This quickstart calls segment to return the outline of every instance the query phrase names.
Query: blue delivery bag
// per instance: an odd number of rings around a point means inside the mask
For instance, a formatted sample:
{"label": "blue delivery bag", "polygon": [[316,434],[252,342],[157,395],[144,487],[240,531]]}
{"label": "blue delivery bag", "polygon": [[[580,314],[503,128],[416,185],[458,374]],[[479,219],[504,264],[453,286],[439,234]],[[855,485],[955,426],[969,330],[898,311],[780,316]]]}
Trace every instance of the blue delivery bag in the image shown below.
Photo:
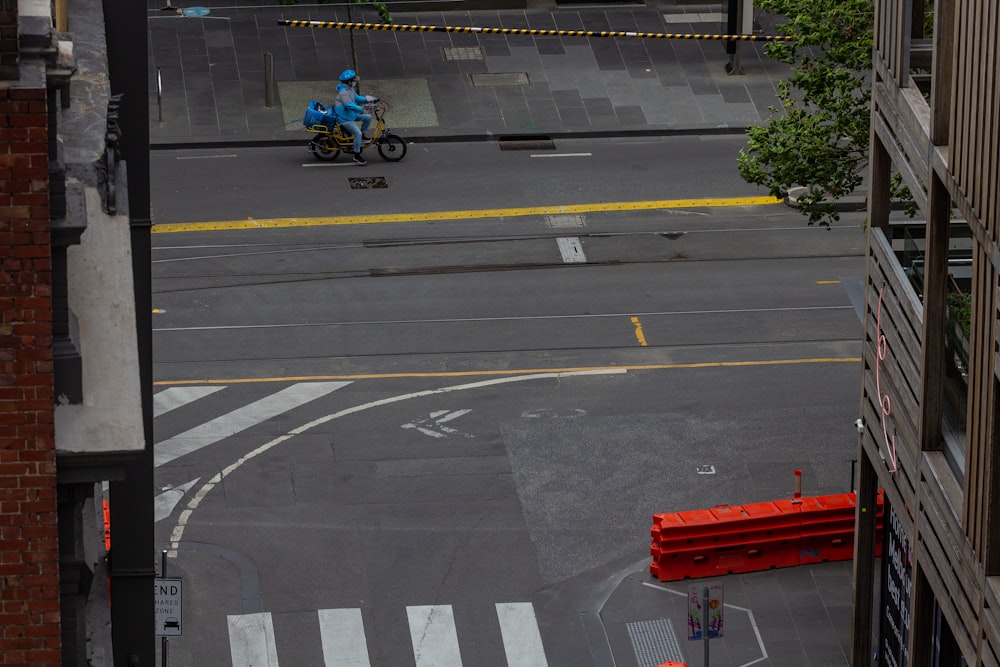
{"label": "blue delivery bag", "polygon": [[317,125],[321,125],[326,127],[331,132],[336,121],[332,109],[329,109],[316,100],[311,100],[303,118],[303,125],[309,129]]}

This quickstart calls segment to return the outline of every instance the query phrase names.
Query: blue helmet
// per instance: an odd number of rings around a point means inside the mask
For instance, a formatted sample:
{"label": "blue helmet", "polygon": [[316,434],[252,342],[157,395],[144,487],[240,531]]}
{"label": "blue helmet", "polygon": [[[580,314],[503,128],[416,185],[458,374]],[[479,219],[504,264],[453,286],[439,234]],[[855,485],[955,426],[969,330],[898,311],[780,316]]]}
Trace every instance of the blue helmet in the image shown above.
{"label": "blue helmet", "polygon": [[357,74],[354,70],[348,69],[341,73],[339,80],[340,82],[345,83],[349,82],[357,77]]}

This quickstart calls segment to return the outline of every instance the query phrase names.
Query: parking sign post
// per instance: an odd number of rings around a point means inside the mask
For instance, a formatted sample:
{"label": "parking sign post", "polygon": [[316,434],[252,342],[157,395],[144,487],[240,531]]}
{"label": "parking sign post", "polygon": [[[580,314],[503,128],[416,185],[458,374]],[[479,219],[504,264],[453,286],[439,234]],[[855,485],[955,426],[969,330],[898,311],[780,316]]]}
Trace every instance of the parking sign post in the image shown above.
{"label": "parking sign post", "polygon": [[182,580],[178,578],[166,578],[166,563],[167,553],[165,549],[162,553],[161,568],[161,578],[154,579],[154,594],[156,635],[161,637],[162,667],[167,667],[167,636],[180,636],[182,632]]}

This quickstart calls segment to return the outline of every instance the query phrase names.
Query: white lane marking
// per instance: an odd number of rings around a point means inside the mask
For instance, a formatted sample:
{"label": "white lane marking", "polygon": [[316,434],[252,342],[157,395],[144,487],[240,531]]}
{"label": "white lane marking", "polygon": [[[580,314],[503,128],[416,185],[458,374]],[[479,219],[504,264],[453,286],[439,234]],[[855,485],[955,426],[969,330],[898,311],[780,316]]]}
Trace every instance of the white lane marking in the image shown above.
{"label": "white lane marking", "polygon": [[322,646],[325,667],[371,667],[365,635],[361,610],[353,607],[343,609],[322,609],[318,610]]}
{"label": "white lane marking", "polygon": [[154,466],[161,466],[180,457],[206,447],[280,414],[321,397],[350,384],[350,382],[311,382],[298,383],[284,389],[157,444],[154,453]]}
{"label": "white lane marking", "polygon": [[542,154],[531,154],[530,157],[533,158],[548,158],[571,157],[589,157],[593,154],[589,152],[585,152],[583,153],[564,153]]}
{"label": "white lane marking", "polygon": [[[470,434],[463,433],[456,429],[442,425],[472,411],[468,409],[454,411],[441,410],[430,413],[429,418],[421,418],[409,423],[403,424],[400,428],[409,429],[415,429],[426,435],[437,438],[443,438],[449,435],[458,434],[464,437],[469,438],[476,437]],[[425,426],[432,421],[436,429]]]}
{"label": "white lane marking", "polygon": [[174,159],[178,160],[186,160],[207,159],[230,158],[235,158],[239,156],[236,154],[223,154],[219,155],[207,155],[185,156],[179,156]]}
{"label": "white lane marking", "polygon": [[452,607],[448,605],[432,605],[430,606],[410,606],[406,607],[416,667],[461,667],[462,663]]}
{"label": "white lane marking", "polygon": [[224,386],[206,386],[172,387],[156,393],[153,398],[154,417],[158,417],[188,403],[212,394],[225,388]]}
{"label": "white lane marking", "polygon": [[581,244],[579,238],[575,237],[561,237],[556,239],[562,257],[563,263],[584,263],[587,261]]}
{"label": "white lane marking", "polygon": [[302,425],[264,444],[240,458],[215,475],[196,492],[180,515],[171,535],[171,546],[167,556],[176,558],[179,543],[182,539],[188,521],[201,502],[223,479],[237,470],[245,463],[294,437],[334,420],[375,408],[411,399],[452,392],[536,379],[599,375],[624,374],[629,370],[625,368],[541,373],[491,379],[470,383],[400,395],[374,401],[338,411]]}
{"label": "white lane marking", "polygon": [[279,667],[277,655],[272,618],[270,612],[227,616],[232,661],[233,667]]}
{"label": "white lane marking", "polygon": [[174,487],[168,487],[161,493],[154,498],[154,523],[159,521],[169,516],[172,512],[174,508],[183,498],[187,491],[199,481],[200,476],[184,484]]}
{"label": "white lane marking", "polygon": [[506,655],[508,667],[548,667],[532,603],[497,603],[496,608]]}

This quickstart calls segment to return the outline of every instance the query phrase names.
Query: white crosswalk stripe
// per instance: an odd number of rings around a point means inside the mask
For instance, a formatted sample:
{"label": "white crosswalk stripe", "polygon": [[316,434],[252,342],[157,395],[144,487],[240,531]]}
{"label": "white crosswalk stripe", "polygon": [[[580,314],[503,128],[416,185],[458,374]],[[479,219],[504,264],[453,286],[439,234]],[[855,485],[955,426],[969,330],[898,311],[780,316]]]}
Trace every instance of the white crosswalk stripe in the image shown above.
{"label": "white crosswalk stripe", "polygon": [[171,387],[157,393],[153,397],[154,418],[160,416],[194,401],[226,388],[224,384],[215,386],[189,386]]}
{"label": "white crosswalk stripe", "polygon": [[[408,625],[416,667],[463,667],[452,605],[406,606]],[[355,608],[321,609],[317,611],[324,667],[372,667],[369,654],[361,609]],[[495,604],[503,642],[507,667],[548,667],[533,606],[526,602]],[[270,612],[228,616],[230,648],[234,667],[279,667],[272,620]]]}
{"label": "white crosswalk stripe", "polygon": [[308,382],[295,384],[166,440],[156,444],[154,455],[154,465],[158,467],[185,455],[199,450],[290,410],[321,397],[350,384],[350,382]]}
{"label": "white crosswalk stripe", "polygon": [[231,655],[234,667],[279,667],[272,617],[269,612],[240,615],[231,615],[227,617],[229,631]]}
{"label": "white crosswalk stripe", "polygon": [[327,667],[371,667],[360,609],[322,609],[318,611],[324,662]]}
{"label": "white crosswalk stripe", "polygon": [[407,612],[414,655],[417,667],[461,667],[462,664],[453,611],[451,605],[430,605],[428,606],[407,606]]}
{"label": "white crosswalk stripe", "polygon": [[532,603],[497,603],[496,608],[507,659],[508,667],[548,667]]}

